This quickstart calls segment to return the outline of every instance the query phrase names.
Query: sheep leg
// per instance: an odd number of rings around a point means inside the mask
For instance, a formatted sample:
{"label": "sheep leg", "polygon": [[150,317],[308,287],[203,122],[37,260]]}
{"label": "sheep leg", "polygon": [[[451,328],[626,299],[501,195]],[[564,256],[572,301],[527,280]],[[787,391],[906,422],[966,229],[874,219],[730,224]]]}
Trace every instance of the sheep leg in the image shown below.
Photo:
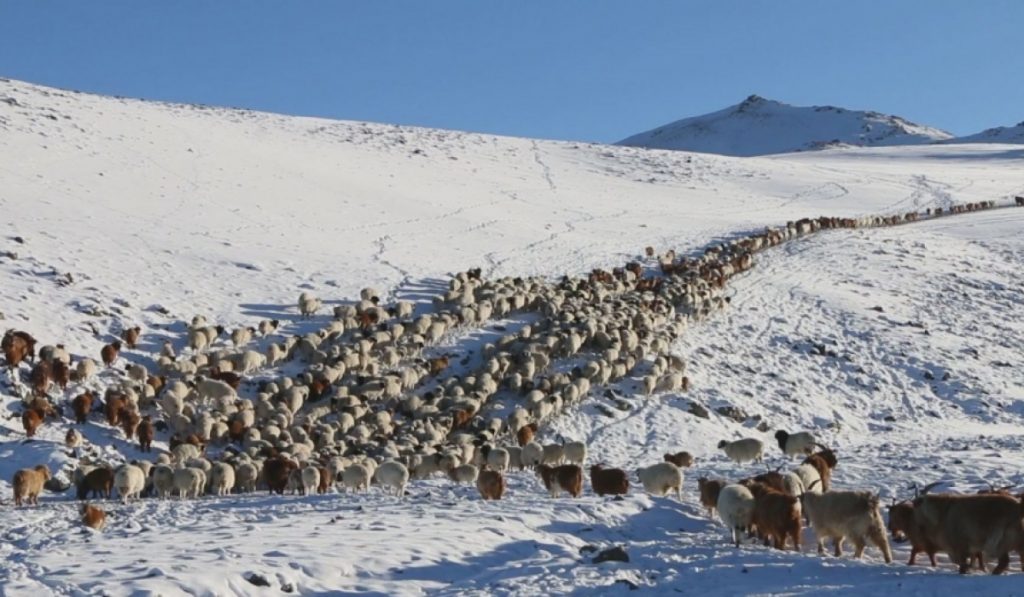
{"label": "sheep leg", "polygon": [[[911,566],[915,565],[915,562],[917,555],[920,551],[912,547],[911,551],[910,558],[907,565]],[[934,558],[933,560],[933,567],[934,565]]]}
{"label": "sheep leg", "polygon": [[854,557],[857,559],[861,558],[865,549],[866,545],[863,539],[859,537],[854,539],[855,550]]}
{"label": "sheep leg", "polygon": [[[935,551],[929,551],[928,554],[930,561],[931,565],[933,568],[937,566],[937,562],[935,556]],[[1022,563],[1022,568],[1024,568],[1024,563]]]}
{"label": "sheep leg", "polygon": [[833,539],[834,547],[834,553],[835,557],[841,557],[843,554],[842,544],[844,539],[842,536],[838,536]]}
{"label": "sheep leg", "polygon": [[737,526],[733,528],[732,537],[736,548],[739,548],[740,546],[741,527]]}
{"label": "sheep leg", "polygon": [[817,545],[818,555],[825,555],[825,548],[824,539],[821,535],[817,539]]}
{"label": "sheep leg", "polygon": [[882,552],[884,560],[887,564],[892,562],[892,553],[886,536],[883,530],[879,530],[875,529],[870,533],[869,537],[874,544]]}
{"label": "sheep leg", "polygon": [[1009,565],[1009,551],[1000,554],[997,565],[994,569],[992,573],[994,575],[999,575],[1005,572]]}

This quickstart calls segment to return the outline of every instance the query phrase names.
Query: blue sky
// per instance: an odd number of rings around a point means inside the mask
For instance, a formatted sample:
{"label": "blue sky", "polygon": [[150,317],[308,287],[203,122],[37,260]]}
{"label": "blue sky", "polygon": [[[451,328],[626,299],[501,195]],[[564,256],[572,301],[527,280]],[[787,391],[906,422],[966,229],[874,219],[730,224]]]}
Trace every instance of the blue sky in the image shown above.
{"label": "blue sky", "polygon": [[313,1],[291,2],[179,0],[175,2],[0,0],[0,76],[97,93],[241,107],[287,113],[418,125],[547,138],[612,141],[675,119],[721,109],[753,93],[793,104],[828,104],[893,113],[960,134],[1024,121],[1024,1],[879,0],[875,1],[558,1]]}

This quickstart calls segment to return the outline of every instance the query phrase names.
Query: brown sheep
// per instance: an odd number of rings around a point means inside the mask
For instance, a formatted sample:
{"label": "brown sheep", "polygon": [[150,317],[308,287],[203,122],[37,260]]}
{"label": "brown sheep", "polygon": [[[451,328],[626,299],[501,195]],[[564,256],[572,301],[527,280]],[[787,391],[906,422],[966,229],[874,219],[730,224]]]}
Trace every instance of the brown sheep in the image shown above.
{"label": "brown sheep", "polygon": [[981,570],[985,570],[985,556],[995,554],[999,558],[993,574],[1002,574],[1009,565],[1009,552],[1020,548],[1024,543],[1024,509],[1021,502],[1012,497],[998,494],[976,495],[941,494],[937,495],[921,495],[913,500],[915,522],[918,530],[926,540],[947,553],[952,561],[958,565],[960,574],[966,574],[974,558],[978,558]]}
{"label": "brown sheep", "polygon": [[26,433],[27,437],[34,437],[37,429],[42,425],[46,416],[56,416],[56,413],[50,404],[44,399],[36,398],[33,402],[26,406],[21,415],[23,427]]}
{"label": "brown sheep", "polygon": [[50,471],[46,465],[39,465],[31,469],[22,469],[16,472],[12,480],[14,501],[16,506],[21,506],[26,501],[33,505],[38,505],[38,496],[42,492],[45,482],[51,478]]}
{"label": "brown sheep", "polygon": [[195,434],[189,434],[187,437],[183,438],[178,434],[173,434],[169,441],[169,449],[172,450],[179,445],[186,444],[191,444],[199,448],[201,452],[205,450],[205,443]]}
{"label": "brown sheep", "polygon": [[315,467],[319,470],[319,484],[317,488],[317,494],[325,494],[334,484],[335,480],[333,473],[329,467],[323,466],[319,466]]}
{"label": "brown sheep", "polygon": [[694,458],[688,451],[683,451],[673,454],[664,454],[663,460],[674,464],[680,468],[688,468],[692,466],[694,462]]}
{"label": "brown sheep", "polygon": [[34,360],[35,356],[35,348],[36,340],[30,335],[25,332],[9,330],[5,334],[0,342],[0,348],[2,348],[7,364],[10,369],[15,369],[22,361],[27,359]]}
{"label": "brown sheep", "polygon": [[624,470],[615,468],[606,469],[600,464],[595,464],[590,467],[591,484],[594,491],[598,496],[611,495],[624,495],[628,493],[629,487],[628,475]]}
{"label": "brown sheep", "polygon": [[537,429],[537,423],[530,423],[521,427],[517,432],[517,442],[521,448],[532,441]]}
{"label": "brown sheep", "polygon": [[289,478],[292,472],[298,470],[298,465],[293,461],[284,457],[273,457],[265,460],[263,471],[264,475],[264,479],[268,486],[271,493],[277,493],[281,496],[287,487]]}
{"label": "brown sheep", "polygon": [[120,341],[113,341],[115,342],[103,346],[101,350],[101,357],[102,361],[107,368],[111,367],[117,358],[122,346]]}
{"label": "brown sheep", "polygon": [[88,504],[83,504],[81,510],[82,520],[85,525],[86,526],[95,530],[102,530],[106,523],[106,515],[104,511],[98,507]]}
{"label": "brown sheep", "polygon": [[166,384],[167,380],[166,376],[151,376],[153,375],[147,377],[146,383],[153,389],[153,394],[157,396]]}
{"label": "brown sheep", "polygon": [[232,371],[221,371],[217,366],[210,369],[210,378],[221,381],[227,384],[233,389],[238,390],[241,384],[242,378],[240,375]]}
{"label": "brown sheep", "polygon": [[110,498],[114,481],[114,472],[110,467],[102,466],[89,471],[81,480],[76,487],[77,500],[85,500],[90,497]]}
{"label": "brown sheep", "polygon": [[446,354],[439,357],[430,359],[428,360],[429,374],[432,376],[436,376],[449,366],[449,358]]}
{"label": "brown sheep", "polygon": [[122,409],[119,417],[123,432],[124,432],[126,439],[131,440],[135,435],[136,430],[140,424],[141,420],[139,412],[133,408],[127,406]]}
{"label": "brown sheep", "polygon": [[27,409],[22,412],[21,416],[23,427],[27,437],[31,438],[35,436],[36,430],[42,425],[43,417],[41,413],[33,409]]}
{"label": "brown sheep", "polygon": [[482,499],[487,500],[501,500],[506,489],[506,484],[503,475],[498,471],[490,470],[486,468],[479,472],[476,483],[477,487]]}
{"label": "brown sheep", "polygon": [[87,422],[87,418],[92,409],[94,397],[91,391],[86,391],[72,400],[72,408],[75,417],[76,423],[83,424]]}
{"label": "brown sheep", "polygon": [[112,426],[119,426],[121,419],[121,415],[127,403],[125,395],[117,390],[111,388],[106,391],[104,410],[108,424]]}
{"label": "brown sheep", "polygon": [[566,491],[573,497],[579,497],[582,493],[583,477],[581,468],[577,465],[562,465],[553,467],[541,464],[536,467],[537,474],[552,497],[557,497],[561,491]]}
{"label": "brown sheep", "polygon": [[720,479],[709,479],[706,477],[699,477],[698,484],[701,504],[707,508],[709,515],[714,515],[720,492],[729,483]]}
{"label": "brown sheep", "polygon": [[52,372],[53,382],[55,383],[61,388],[62,392],[67,390],[67,386],[70,384],[72,371],[69,364],[60,359],[54,359],[52,363]]}
{"label": "brown sheep", "polygon": [[932,567],[937,565],[935,555],[938,550],[936,546],[930,542],[925,534],[919,530],[915,522],[914,507],[910,500],[892,504],[889,508],[889,519],[888,528],[894,540],[899,543],[909,540],[912,548],[908,565],[915,565],[917,555],[922,552],[927,553]]}
{"label": "brown sheep", "polygon": [[155,435],[154,425],[153,425],[151,416],[147,415],[142,418],[137,427],[136,432],[140,446],[140,450],[144,452],[151,452],[151,445]]}
{"label": "brown sheep", "polygon": [[753,477],[740,480],[739,484],[746,486],[749,490],[753,484],[761,484],[774,490],[786,493],[786,488],[783,480],[783,476],[777,471],[769,471]]}
{"label": "brown sheep", "polygon": [[759,535],[764,539],[766,544],[770,538],[774,547],[784,551],[787,538],[791,538],[795,551],[800,551],[801,517],[801,508],[799,498],[792,496],[761,483],[755,482],[747,486],[755,498],[752,523],[756,528]]}
{"label": "brown sheep", "polygon": [[123,330],[121,337],[129,349],[135,349],[141,334],[141,328],[137,325],[136,327]]}
{"label": "brown sheep", "polygon": [[235,443],[240,443],[243,441],[247,428],[241,418],[232,418],[228,424],[228,436],[231,441]]}
{"label": "brown sheep", "polygon": [[39,361],[32,369],[29,377],[31,389],[36,396],[44,396],[48,391],[53,379],[52,366],[48,361]]}
{"label": "brown sheep", "polygon": [[464,427],[474,418],[474,412],[469,409],[457,409],[452,412],[452,429],[459,429]]}

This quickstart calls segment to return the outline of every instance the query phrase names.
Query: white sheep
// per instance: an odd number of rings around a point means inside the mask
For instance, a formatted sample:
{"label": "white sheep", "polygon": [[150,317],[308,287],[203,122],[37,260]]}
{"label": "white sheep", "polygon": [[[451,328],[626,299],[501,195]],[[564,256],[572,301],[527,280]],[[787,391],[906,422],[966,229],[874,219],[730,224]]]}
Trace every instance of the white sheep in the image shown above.
{"label": "white sheep", "polygon": [[383,296],[381,292],[376,289],[371,287],[367,287],[360,290],[360,299],[363,301],[368,301],[375,304],[379,303]]}
{"label": "white sheep", "polygon": [[316,493],[319,487],[321,478],[321,474],[318,468],[314,466],[306,466],[301,471],[301,482],[303,495],[311,495]]}
{"label": "white sheep", "polygon": [[730,531],[732,541],[737,548],[740,544],[740,536],[751,526],[755,502],[753,494],[744,486],[737,484],[731,484],[723,487],[719,494],[718,500],[716,505],[720,518]]}
{"label": "white sheep", "polygon": [[201,377],[196,384],[195,389],[200,398],[208,400],[218,400],[225,399],[233,401],[237,399],[237,392],[228,384],[220,380]]}
{"label": "white sheep", "polygon": [[638,476],[646,491],[654,496],[666,496],[674,489],[679,500],[682,500],[683,474],[680,468],[669,462],[661,462],[651,466],[638,469]]}
{"label": "white sheep", "polygon": [[241,374],[247,374],[252,373],[266,366],[269,357],[254,350],[247,350],[232,356],[231,361],[234,366],[234,370]]}
{"label": "white sheep", "polygon": [[169,497],[174,489],[174,469],[167,465],[163,464],[157,464],[152,470],[151,475],[153,486],[156,490],[158,497],[165,499]]}
{"label": "white sheep", "polygon": [[396,496],[403,497],[405,493],[405,488],[409,480],[409,472],[407,467],[402,463],[395,461],[388,461],[381,464],[374,473],[374,481],[385,489],[389,493],[393,490]]}
{"label": "white sheep", "polygon": [[729,458],[738,464],[742,464],[749,461],[762,462],[763,456],[763,442],[755,438],[744,438],[730,442],[725,440],[719,441],[718,448],[724,451]]}
{"label": "white sheep", "polygon": [[551,444],[543,446],[542,459],[542,464],[550,466],[556,466],[561,464],[564,460],[564,446],[559,444]]}
{"label": "white sheep", "polygon": [[799,432],[790,434],[783,430],[779,430],[774,434],[780,448],[784,454],[791,457],[795,455],[809,455],[815,450],[817,443],[815,436],[809,432]]}
{"label": "white sheep", "polygon": [[521,457],[522,465],[525,467],[533,467],[542,463],[544,456],[544,447],[537,442],[531,441],[522,447]]}
{"label": "white sheep", "polygon": [[145,487],[146,478],[144,472],[138,467],[130,464],[126,464],[117,468],[114,475],[114,485],[122,499],[123,503],[127,504],[128,498],[134,498],[138,499]]}
{"label": "white sheep", "polygon": [[486,456],[486,465],[496,471],[503,472],[508,469],[510,462],[510,452],[505,448],[494,448],[489,450]]}
{"label": "white sheep", "polygon": [[805,486],[801,477],[796,472],[786,472],[782,474],[783,486],[786,493],[791,496],[798,497],[805,491]]}
{"label": "white sheep", "polygon": [[303,292],[298,299],[298,308],[302,317],[307,319],[312,317],[322,306],[322,301],[309,292]]}
{"label": "white sheep", "polygon": [[474,464],[463,464],[448,470],[448,473],[450,478],[457,483],[474,484],[476,481],[480,470]]}
{"label": "white sheep", "polygon": [[76,363],[75,371],[76,375],[76,380],[80,382],[85,382],[90,380],[96,375],[98,368],[96,362],[90,358],[84,358]]}
{"label": "white sheep", "polygon": [[793,471],[799,478],[806,492],[815,493],[822,493],[822,485],[820,475],[817,469],[813,466],[809,464],[802,464],[797,467]]}
{"label": "white sheep", "polygon": [[[819,553],[824,554],[824,540],[832,537],[835,547],[834,552],[836,557],[842,556],[842,543],[845,538],[850,538],[856,546],[855,557],[860,558],[868,541],[874,543],[882,552],[885,562],[891,564],[892,558],[884,521],[881,515],[878,496],[868,491],[831,491],[823,493],[816,493],[811,486],[801,497],[801,505],[816,536]],[[1018,515],[1017,526],[1021,522]]]}
{"label": "white sheep", "polygon": [[76,429],[72,428],[68,430],[65,436],[65,446],[72,449],[80,447],[83,443],[83,435]]}
{"label": "white sheep", "polygon": [[342,483],[345,488],[352,491],[366,490],[369,486],[371,478],[371,470],[364,464],[358,463],[347,466],[342,473]]}
{"label": "white sheep", "polygon": [[256,329],[252,327],[244,327],[233,330],[230,337],[232,342],[235,347],[240,347],[246,345],[251,341]]}
{"label": "white sheep", "polygon": [[587,447],[585,442],[577,441],[573,441],[564,443],[564,461],[569,464],[576,464],[582,466],[584,465],[587,457]]}
{"label": "white sheep", "polygon": [[209,342],[208,338],[203,328],[193,328],[188,331],[188,347],[197,352],[202,350],[208,346]]}
{"label": "white sheep", "polygon": [[255,491],[257,482],[259,475],[259,470],[255,463],[251,462],[241,462],[235,469],[235,487],[239,493],[250,493]]}
{"label": "white sheep", "polygon": [[196,468],[187,467],[174,470],[173,483],[175,489],[178,493],[179,499],[183,499],[187,497],[193,497],[198,498],[202,493],[205,482],[205,474],[203,470]]}
{"label": "white sheep", "polygon": [[201,453],[198,447],[190,443],[183,443],[174,447],[171,451],[174,462],[179,463],[184,463],[193,458],[199,458]]}
{"label": "white sheep", "polygon": [[213,464],[209,473],[209,484],[208,491],[217,496],[229,495],[236,484],[236,477],[235,470],[230,463],[222,462],[218,462]]}

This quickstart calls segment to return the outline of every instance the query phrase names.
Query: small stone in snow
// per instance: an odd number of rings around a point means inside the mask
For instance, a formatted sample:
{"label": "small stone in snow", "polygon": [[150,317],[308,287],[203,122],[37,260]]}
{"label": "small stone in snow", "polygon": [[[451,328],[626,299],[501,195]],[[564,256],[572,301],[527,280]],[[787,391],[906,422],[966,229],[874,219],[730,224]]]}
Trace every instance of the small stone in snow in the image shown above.
{"label": "small stone in snow", "polygon": [[630,562],[628,554],[623,547],[617,546],[612,548],[606,549],[597,554],[592,562],[596,564],[608,561],[613,561]]}
{"label": "small stone in snow", "polygon": [[264,575],[253,573],[245,578],[248,582],[256,586],[268,587],[272,585]]}
{"label": "small stone in snow", "polygon": [[631,590],[636,590],[640,587],[637,584],[627,579],[621,578],[616,580],[614,584],[624,584]]}
{"label": "small stone in snow", "polygon": [[700,418],[709,419],[710,414],[707,408],[695,402],[690,404],[689,413]]}

